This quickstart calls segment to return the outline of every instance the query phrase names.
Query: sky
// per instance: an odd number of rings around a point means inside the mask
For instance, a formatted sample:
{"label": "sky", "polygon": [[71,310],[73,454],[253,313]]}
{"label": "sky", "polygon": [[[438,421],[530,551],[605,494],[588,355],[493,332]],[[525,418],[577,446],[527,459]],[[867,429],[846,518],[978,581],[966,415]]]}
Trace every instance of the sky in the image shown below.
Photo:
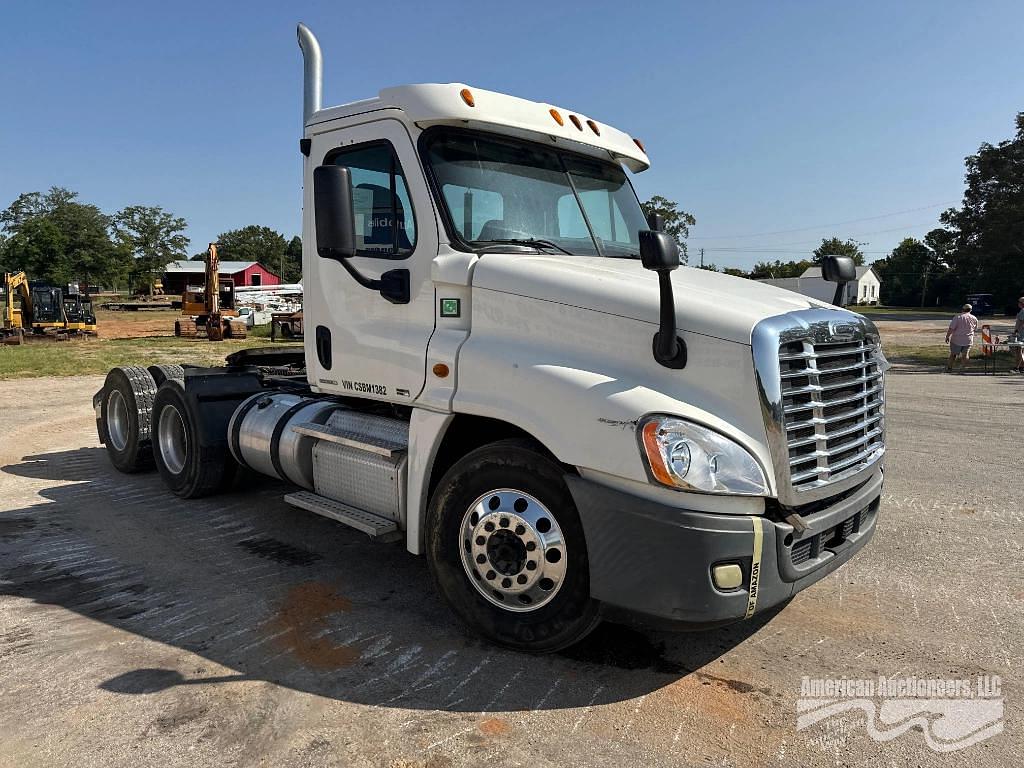
{"label": "sky", "polygon": [[926,234],[944,208],[960,204],[965,158],[984,143],[1011,137],[1015,112],[1024,110],[1024,2],[585,2],[337,2],[21,2],[1,0],[0,16],[0,208],[22,193],[64,185],[109,213],[131,204],[157,205],[186,219],[193,254],[221,232],[251,224],[267,225],[290,237],[300,232],[302,70],[294,23],[304,21],[317,34],[324,52],[325,106],[370,97],[383,87],[416,82],[460,82],[570,108],[643,139],[653,166],[632,178],[641,200],[660,193],[697,217],[689,242],[691,259],[747,269],[757,261],[806,258],[824,236],[860,241],[869,261],[885,256],[902,238]]}

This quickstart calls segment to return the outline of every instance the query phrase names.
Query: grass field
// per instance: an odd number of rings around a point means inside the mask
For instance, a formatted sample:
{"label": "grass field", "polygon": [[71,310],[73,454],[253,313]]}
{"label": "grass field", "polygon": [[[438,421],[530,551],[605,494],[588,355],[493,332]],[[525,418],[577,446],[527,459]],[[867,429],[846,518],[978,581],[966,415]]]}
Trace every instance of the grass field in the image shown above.
{"label": "grass field", "polygon": [[223,364],[225,356],[239,349],[269,345],[267,338],[251,337],[244,340],[227,340],[220,342],[210,342],[204,339],[179,339],[172,337],[124,339],[87,339],[62,342],[29,342],[19,346],[0,346],[0,379],[106,373],[111,367],[130,364],[146,366],[161,363],[187,363],[201,365],[214,365]]}
{"label": "grass field", "polygon": [[0,345],[0,379],[8,379],[106,373],[111,367],[130,364],[147,366],[162,363],[187,363],[199,365],[223,365],[225,356],[239,349],[269,345],[269,326],[251,329],[248,339],[211,342],[203,338],[191,339],[173,337],[173,321],[180,315],[173,311],[131,312],[109,312],[101,310],[97,313],[99,338],[82,338],[59,342],[48,340],[31,340],[19,346]]}

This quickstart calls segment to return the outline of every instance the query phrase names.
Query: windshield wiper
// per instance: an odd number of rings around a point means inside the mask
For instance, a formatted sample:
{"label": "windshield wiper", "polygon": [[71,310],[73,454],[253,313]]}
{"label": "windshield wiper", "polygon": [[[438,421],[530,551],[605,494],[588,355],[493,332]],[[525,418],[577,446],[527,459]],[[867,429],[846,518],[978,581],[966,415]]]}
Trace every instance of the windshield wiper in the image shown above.
{"label": "windshield wiper", "polygon": [[480,243],[512,244],[546,248],[556,250],[567,255],[573,255],[571,252],[551,241],[542,239],[524,238],[517,238],[513,239],[498,239],[478,240],[473,242]]}

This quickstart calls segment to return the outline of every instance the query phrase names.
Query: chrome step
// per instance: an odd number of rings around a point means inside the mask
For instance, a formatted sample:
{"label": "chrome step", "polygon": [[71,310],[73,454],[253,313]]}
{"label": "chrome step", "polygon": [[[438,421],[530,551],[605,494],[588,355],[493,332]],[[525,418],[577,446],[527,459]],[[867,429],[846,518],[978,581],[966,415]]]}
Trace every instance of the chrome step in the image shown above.
{"label": "chrome step", "polygon": [[285,502],[291,505],[337,521],[362,532],[379,541],[393,541],[401,539],[402,535],[395,522],[383,517],[345,504],[308,491],[300,491],[284,495]]}
{"label": "chrome step", "polygon": [[362,434],[330,424],[301,423],[292,427],[292,431],[302,435],[307,436],[376,454],[389,458],[406,450],[406,445],[386,438],[382,436]]}

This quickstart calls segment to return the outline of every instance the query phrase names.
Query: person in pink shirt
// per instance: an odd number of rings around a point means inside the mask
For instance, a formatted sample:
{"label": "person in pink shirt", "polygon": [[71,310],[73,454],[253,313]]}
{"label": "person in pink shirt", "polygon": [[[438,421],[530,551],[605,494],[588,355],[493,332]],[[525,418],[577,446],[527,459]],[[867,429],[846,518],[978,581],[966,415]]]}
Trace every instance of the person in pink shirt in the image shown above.
{"label": "person in pink shirt", "polygon": [[958,358],[961,364],[961,371],[965,368],[974,339],[974,335],[979,323],[978,319],[972,313],[972,304],[964,304],[961,313],[952,319],[947,330],[945,341],[949,344],[950,353],[946,368],[946,372],[951,372]]}

